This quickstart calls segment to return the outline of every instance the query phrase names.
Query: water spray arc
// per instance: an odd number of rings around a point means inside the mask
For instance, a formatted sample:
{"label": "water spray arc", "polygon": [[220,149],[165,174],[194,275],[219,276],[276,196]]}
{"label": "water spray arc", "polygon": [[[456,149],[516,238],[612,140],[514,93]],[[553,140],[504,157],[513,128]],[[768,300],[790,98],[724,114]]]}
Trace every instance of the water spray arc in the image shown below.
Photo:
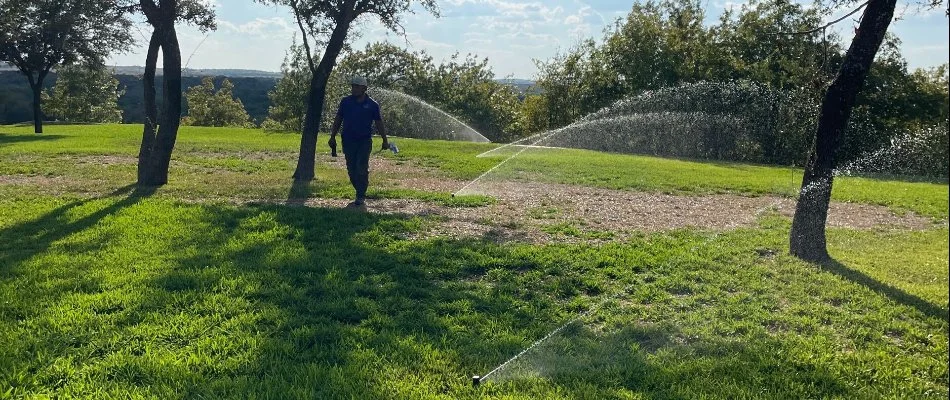
{"label": "water spray arc", "polygon": [[[504,145],[477,155],[476,157],[483,157],[499,150],[513,146],[522,147],[519,151],[508,157],[477,177],[452,194],[452,197],[462,193],[467,189],[495,170],[516,157],[525,151],[532,148],[549,148],[545,146],[539,146],[540,143],[560,133],[573,126],[573,124],[566,127],[538,134],[513,142]],[[517,143],[522,143],[530,140],[534,140],[530,145],[520,145]]]}
{"label": "water spray arc", "polygon": [[570,148],[630,154],[648,154],[687,158],[704,158],[731,161],[749,160],[755,162],[763,155],[756,153],[756,138],[773,136],[780,131],[794,128],[799,107],[803,107],[795,96],[775,91],[763,86],[745,82],[722,83],[701,82],[650,91],[617,101],[566,126],[524,138],[481,153],[477,157],[496,155],[509,147],[522,147],[515,154],[506,158],[486,173],[467,183],[457,194],[469,189],[486,176],[530,148]]}
{"label": "water spray arc", "polygon": [[[612,294],[603,296],[595,305],[587,310],[580,313],[570,320],[551,331],[543,337],[537,340],[512,357],[500,364],[484,375],[476,375],[472,376],[472,385],[477,387],[484,383],[488,382],[491,378],[500,372],[504,371],[511,365],[568,327],[594,314],[610,301],[620,298],[629,294],[632,289],[642,282],[635,282],[629,284]],[[721,236],[723,232],[715,232],[700,243],[692,248],[690,252],[694,252],[707,246]],[[755,213],[756,217],[760,217],[766,212],[776,206],[783,200],[779,199],[758,209]],[[674,260],[670,260],[667,266],[671,266]]]}
{"label": "water spray arc", "polygon": [[[473,185],[486,176],[498,168],[525,151],[531,147],[525,147],[520,150],[514,154],[510,156],[471,181],[451,195],[454,197],[459,194],[461,194],[468,188]],[[533,143],[536,145],[540,141]]]}
{"label": "water spray arc", "polygon": [[[521,148],[458,190],[456,194],[465,192],[484,178],[530,148],[546,148],[550,145],[574,149],[579,144],[588,145],[579,140],[597,141],[588,136],[593,133],[607,133],[606,140],[625,147],[616,147],[606,150],[641,148],[629,141],[642,133],[637,130],[645,128],[688,136],[694,132],[704,134],[712,129],[713,133],[737,131],[744,135],[733,137],[743,139],[797,128],[795,116],[804,114],[793,101],[761,88],[724,85],[714,88],[707,84],[688,86],[686,92],[671,88],[620,101],[564,127],[530,136],[481,153],[477,157],[497,155],[506,148]],[[529,368],[546,371],[544,345],[573,325],[594,314],[610,301],[628,295],[635,283],[595,301],[595,305],[555,328],[485,374],[471,376],[473,387],[518,376],[519,371],[536,371]],[[835,169],[833,176],[850,175],[857,172],[874,172],[874,168],[883,168],[881,159],[900,159],[899,153],[914,154],[909,149],[921,148],[935,133],[925,132],[896,139],[888,146],[866,154]],[[797,187],[802,178],[798,172],[791,172],[787,194],[754,212],[757,219],[783,202],[791,201],[812,191],[827,188],[830,181],[818,182],[803,188]],[[692,247],[691,252],[711,248],[723,232],[716,232]],[[687,260],[675,256],[669,261],[669,266]],[[718,97],[708,94],[718,89],[723,101],[717,105]]]}
{"label": "water spray arc", "polygon": [[615,293],[611,296],[604,298],[588,310],[580,313],[572,319],[552,331],[523,350],[513,357],[499,365],[495,368],[483,376],[476,375],[472,377],[473,385],[477,386],[488,379],[497,372],[502,370],[510,364],[539,345],[543,343],[560,332],[567,327],[594,313],[604,304],[609,301],[626,294],[636,284],[630,284]]}
{"label": "water spray arc", "polygon": [[443,110],[416,97],[394,90],[382,88],[371,88],[372,98],[380,103],[387,123],[391,130],[399,132],[402,137],[425,139],[436,139],[490,143],[491,141],[475,129]]}

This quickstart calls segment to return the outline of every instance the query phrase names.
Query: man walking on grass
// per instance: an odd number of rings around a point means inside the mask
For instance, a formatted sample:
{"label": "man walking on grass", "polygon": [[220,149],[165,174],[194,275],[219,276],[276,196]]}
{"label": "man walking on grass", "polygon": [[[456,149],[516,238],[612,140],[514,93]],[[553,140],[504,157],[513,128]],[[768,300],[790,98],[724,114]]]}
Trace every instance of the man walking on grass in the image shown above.
{"label": "man walking on grass", "polygon": [[369,160],[372,149],[372,129],[374,121],[382,140],[382,149],[390,149],[384,125],[381,116],[380,105],[366,94],[368,83],[365,77],[352,77],[351,82],[351,95],[343,98],[340,104],[333,123],[329,143],[331,149],[336,147],[336,136],[342,124],[343,131],[341,136],[346,165],[350,181],[356,192],[356,199],[346,207],[363,207],[365,203],[365,197],[368,186],[369,166]]}

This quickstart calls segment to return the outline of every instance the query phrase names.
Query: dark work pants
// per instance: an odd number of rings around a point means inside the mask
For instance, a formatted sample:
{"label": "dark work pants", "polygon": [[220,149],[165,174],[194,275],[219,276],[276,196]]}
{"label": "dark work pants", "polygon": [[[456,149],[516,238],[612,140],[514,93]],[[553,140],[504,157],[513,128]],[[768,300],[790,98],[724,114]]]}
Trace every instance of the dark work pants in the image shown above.
{"label": "dark work pants", "polygon": [[372,148],[372,139],[364,139],[366,140],[346,141],[343,142],[343,152],[345,157],[347,169],[350,181],[356,192],[356,196],[359,200],[364,198],[368,187],[369,165],[369,160]]}

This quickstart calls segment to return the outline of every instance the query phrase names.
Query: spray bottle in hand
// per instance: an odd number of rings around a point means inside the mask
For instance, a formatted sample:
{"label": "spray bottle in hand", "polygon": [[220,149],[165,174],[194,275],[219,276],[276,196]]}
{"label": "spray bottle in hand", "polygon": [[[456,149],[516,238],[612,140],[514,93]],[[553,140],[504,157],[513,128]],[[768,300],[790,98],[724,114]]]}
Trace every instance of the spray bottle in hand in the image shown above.
{"label": "spray bottle in hand", "polygon": [[391,142],[387,140],[383,142],[382,147],[380,151],[386,150],[390,150],[393,154],[398,154],[398,147],[396,146],[394,142]]}

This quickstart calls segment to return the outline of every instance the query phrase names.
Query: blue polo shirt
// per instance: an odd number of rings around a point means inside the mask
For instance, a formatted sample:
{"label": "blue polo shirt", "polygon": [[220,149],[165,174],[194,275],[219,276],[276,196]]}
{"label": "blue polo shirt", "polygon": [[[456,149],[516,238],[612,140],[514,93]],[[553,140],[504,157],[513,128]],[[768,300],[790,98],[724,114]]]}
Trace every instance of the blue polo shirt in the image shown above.
{"label": "blue polo shirt", "polygon": [[367,95],[363,102],[359,102],[356,97],[351,95],[343,98],[340,103],[337,113],[338,116],[342,118],[342,131],[341,138],[345,141],[353,141],[371,139],[372,135],[372,127],[373,121],[381,120],[380,107],[378,103]]}

